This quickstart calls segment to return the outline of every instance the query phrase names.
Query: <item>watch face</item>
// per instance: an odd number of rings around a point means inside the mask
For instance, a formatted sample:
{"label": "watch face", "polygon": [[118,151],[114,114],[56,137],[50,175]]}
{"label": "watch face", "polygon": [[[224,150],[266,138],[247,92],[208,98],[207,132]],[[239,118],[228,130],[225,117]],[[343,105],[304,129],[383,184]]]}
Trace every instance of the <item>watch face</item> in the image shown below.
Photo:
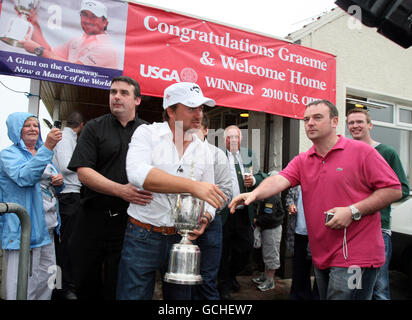
{"label": "watch face", "polygon": [[43,54],[44,48],[42,47],[38,47],[34,49],[34,53],[38,56],[41,56]]}
{"label": "watch face", "polygon": [[355,207],[354,206],[350,206],[351,213],[352,215],[352,219],[356,221],[361,219],[361,214],[359,210]]}

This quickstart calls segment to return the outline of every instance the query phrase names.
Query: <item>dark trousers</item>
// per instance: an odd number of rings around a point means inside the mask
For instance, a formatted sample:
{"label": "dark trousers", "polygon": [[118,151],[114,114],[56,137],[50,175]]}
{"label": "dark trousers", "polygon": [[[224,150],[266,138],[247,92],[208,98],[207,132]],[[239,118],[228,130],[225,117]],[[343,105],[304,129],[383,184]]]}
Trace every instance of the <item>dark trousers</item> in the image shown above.
{"label": "dark trousers", "polygon": [[78,298],[84,300],[94,300],[98,299],[115,300],[118,273],[118,269],[127,219],[127,213],[103,210],[89,210],[82,208],[78,217],[75,231],[72,243],[72,249],[74,253],[75,269],[75,281]]}
{"label": "dark trousers", "polygon": [[60,236],[55,240],[56,256],[56,263],[61,268],[62,274],[62,290],[73,290],[74,288],[72,253],[70,250],[70,244],[75,227],[75,222],[80,210],[80,193],[63,193],[58,196],[60,217],[61,217]]}
{"label": "dark trousers", "polygon": [[222,255],[219,273],[219,290],[222,295],[229,292],[232,286],[233,281],[238,273],[240,273],[247,265],[253,249],[253,229],[248,214],[247,206],[242,209],[236,210],[235,214],[229,214],[229,215],[223,227]]}
{"label": "dark trousers", "polygon": [[199,247],[201,253],[200,266],[200,271],[203,281],[201,285],[192,286],[192,300],[219,300],[220,296],[217,287],[218,271],[219,271],[222,248],[222,217],[218,214],[204,232],[195,242]]}
{"label": "dark trousers", "polygon": [[[148,230],[129,222],[125,234],[119,269],[117,292],[116,296],[118,300],[152,300],[156,282],[156,274],[159,270],[163,280],[167,271],[171,250],[175,244],[180,242],[181,236],[177,234],[169,235],[165,235],[160,232]],[[171,283],[162,280],[162,292],[164,300],[190,300],[191,294],[191,286]]]}
{"label": "dark trousers", "polygon": [[292,282],[290,296],[290,300],[319,300],[319,295],[317,285],[315,281],[312,291],[311,280],[311,274],[312,260],[310,255],[308,255],[308,236],[295,233],[294,236],[294,251],[292,271]]}

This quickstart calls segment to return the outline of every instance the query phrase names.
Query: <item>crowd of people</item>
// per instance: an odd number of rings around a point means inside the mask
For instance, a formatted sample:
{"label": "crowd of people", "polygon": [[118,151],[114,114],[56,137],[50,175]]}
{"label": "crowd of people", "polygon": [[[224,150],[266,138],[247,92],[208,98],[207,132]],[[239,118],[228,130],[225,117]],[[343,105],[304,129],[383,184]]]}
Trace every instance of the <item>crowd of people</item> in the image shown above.
{"label": "crowd of people", "polygon": [[[64,129],[52,128],[43,143],[37,116],[20,111],[9,115],[7,121],[8,135],[13,144],[0,152],[0,202],[16,202],[27,209],[32,222],[28,299],[51,299],[53,293],[62,299],[149,300],[153,298],[157,273],[162,276],[162,292],[164,300],[232,300],[231,292],[240,288],[236,277],[244,270],[253,252],[254,228],[260,235],[264,267],[260,275],[252,279],[258,290],[266,291],[275,289],[275,272],[280,266],[280,245],[285,218],[293,220],[294,250],[291,299],[301,300],[324,299],[389,299],[388,264],[390,260],[390,204],[409,194],[409,188],[404,170],[394,149],[370,138],[371,122],[368,111],[355,109],[348,114],[347,125],[354,140],[337,135],[338,113],[336,106],[324,99],[307,104],[303,120],[307,136],[313,143],[313,147],[294,158],[281,172],[262,173],[255,152],[241,146],[242,130],[233,124],[224,130],[225,146],[220,149],[209,143],[207,137],[210,124],[203,108],[215,106],[215,100],[204,96],[198,84],[185,82],[172,84],[165,89],[163,99],[163,122],[150,124],[138,117],[136,111],[141,101],[140,86],[135,80],[126,76],[112,78],[109,97],[110,113],[85,122],[81,114],[75,111],[67,119]],[[200,273],[204,283],[195,285],[174,283],[163,280],[168,269],[171,247],[182,239],[175,226],[173,212],[176,194],[189,194],[204,201],[205,207],[198,227],[190,232],[189,237],[201,250]],[[18,218],[12,214],[1,216],[0,233],[6,264],[6,299],[16,299],[17,277],[21,230]],[[62,271],[62,284],[56,289],[50,282],[50,268],[57,265]],[[312,263],[316,280],[313,288],[311,284]],[[359,270],[355,282],[349,268]],[[280,193],[289,189],[284,205]]]}

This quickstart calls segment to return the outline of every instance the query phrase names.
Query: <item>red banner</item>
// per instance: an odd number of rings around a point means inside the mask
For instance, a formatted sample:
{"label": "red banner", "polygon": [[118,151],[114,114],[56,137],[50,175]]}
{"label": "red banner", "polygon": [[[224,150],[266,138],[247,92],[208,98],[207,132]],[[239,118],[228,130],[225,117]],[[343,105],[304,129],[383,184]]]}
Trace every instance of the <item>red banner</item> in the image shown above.
{"label": "red banner", "polygon": [[[13,0],[0,0],[0,74],[5,74],[76,85],[109,89],[112,77],[124,74],[133,77],[141,84],[142,94],[162,97],[164,88],[175,82],[187,81],[199,83],[205,95],[216,100],[217,105],[265,112],[295,118],[302,118],[305,104],[315,99],[327,99],[335,103],[336,61],[333,55],[254,33],[151,7],[113,0],[68,1],[58,0],[24,1],[30,10],[17,9]],[[87,20],[90,15],[95,21],[91,29]]]}
{"label": "red banner", "polygon": [[295,118],[302,118],[305,105],[314,99],[327,99],[335,103],[336,83],[336,61],[333,55],[257,34],[202,20],[140,5],[129,3],[124,62],[124,74],[139,80],[143,95],[162,96],[164,88],[173,83],[184,81],[197,82],[201,87],[205,95],[216,100],[217,105],[270,113]]}

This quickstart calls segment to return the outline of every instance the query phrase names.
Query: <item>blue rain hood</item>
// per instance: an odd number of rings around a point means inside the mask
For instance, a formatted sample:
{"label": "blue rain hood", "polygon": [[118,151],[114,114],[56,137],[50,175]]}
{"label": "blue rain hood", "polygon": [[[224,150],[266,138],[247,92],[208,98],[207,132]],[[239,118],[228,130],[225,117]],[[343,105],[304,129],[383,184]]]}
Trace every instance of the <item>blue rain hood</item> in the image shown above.
{"label": "blue rain hood", "polygon": [[[26,112],[16,112],[9,115],[6,121],[6,123],[8,130],[8,136],[11,141],[16,145],[22,148],[27,150],[26,146],[21,138],[21,133],[24,123],[28,118],[32,117],[37,118],[34,114]],[[36,143],[36,150],[44,144],[41,137],[40,128],[40,123],[39,125],[39,135],[38,139]]]}

